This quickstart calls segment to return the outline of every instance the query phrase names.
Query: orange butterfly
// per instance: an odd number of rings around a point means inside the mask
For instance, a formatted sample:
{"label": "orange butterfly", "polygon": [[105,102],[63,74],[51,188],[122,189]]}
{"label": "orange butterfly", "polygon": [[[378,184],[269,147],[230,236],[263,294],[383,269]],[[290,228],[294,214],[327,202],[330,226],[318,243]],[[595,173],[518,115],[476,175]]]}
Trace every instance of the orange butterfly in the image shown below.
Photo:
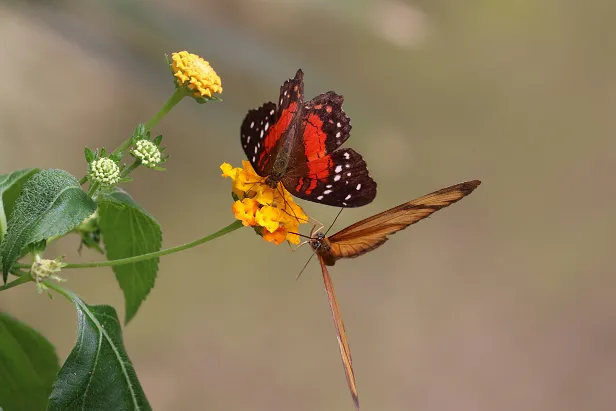
{"label": "orange butterfly", "polygon": [[326,290],[335,327],[341,356],[348,384],[354,403],[355,409],[359,411],[359,401],[352,364],[351,352],[347,341],[346,334],[331,278],[326,266],[333,266],[338,259],[357,257],[379,247],[388,240],[388,236],[406,228],[411,225],[429,216],[433,213],[458,201],[469,194],[482,183],[478,180],[474,180],[451,186],[403,204],[356,223],[327,238],[326,234],[319,233],[310,237],[309,242],[319,258]]}

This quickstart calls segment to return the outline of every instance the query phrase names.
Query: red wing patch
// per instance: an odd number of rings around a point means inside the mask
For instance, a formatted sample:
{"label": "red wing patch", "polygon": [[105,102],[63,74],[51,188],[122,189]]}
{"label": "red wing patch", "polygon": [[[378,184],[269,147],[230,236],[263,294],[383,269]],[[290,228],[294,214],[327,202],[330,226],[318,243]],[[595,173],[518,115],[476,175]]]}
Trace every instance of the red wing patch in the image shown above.
{"label": "red wing patch", "polygon": [[325,156],[326,152],[326,148],[325,143],[328,135],[323,130],[323,122],[317,114],[312,113],[308,115],[304,127],[304,144],[305,154],[308,162],[314,161]]}

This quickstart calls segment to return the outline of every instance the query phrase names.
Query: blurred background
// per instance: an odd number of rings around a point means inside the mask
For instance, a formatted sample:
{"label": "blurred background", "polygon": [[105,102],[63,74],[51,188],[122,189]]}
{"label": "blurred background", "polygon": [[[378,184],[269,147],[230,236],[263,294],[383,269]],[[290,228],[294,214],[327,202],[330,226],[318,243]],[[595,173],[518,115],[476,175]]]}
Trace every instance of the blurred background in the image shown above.
{"label": "blurred background", "polygon": [[[148,120],[174,91],[163,54],[186,49],[209,60],[223,80],[223,102],[199,105],[186,98],[154,130],[163,134],[171,157],[165,173],[139,169],[126,189],[161,222],[166,248],[199,238],[232,222],[230,182],[220,177],[221,162],[239,165],[244,156],[239,141],[239,127],[247,111],[277,98],[280,85],[302,67],[307,99],[332,89],[345,96],[345,110],[352,119],[352,138],[345,144],[363,154],[378,185],[378,198],[368,206],[344,211],[332,231],[393,206],[457,182],[478,178],[484,182],[470,197],[392,238],[385,246],[356,260],[340,261],[331,271],[352,349],[362,410],[613,410],[616,406],[616,281],[611,254],[616,243],[614,209],[616,205],[614,119],[616,56],[613,19],[616,3],[605,1],[543,0],[493,1],[310,0],[6,1],[0,1],[0,174],[24,167],[62,168],[81,178],[85,171],[83,145],[114,147],[129,136],[136,123]],[[154,410],[352,410],[318,263],[313,260],[298,282],[294,279],[310,255],[307,246],[293,254],[285,244],[275,248],[246,228],[195,249],[162,258],[156,286],[124,333],[127,349]],[[37,297],[32,287],[17,287],[0,295],[0,308],[37,328],[55,344],[63,361],[75,341],[75,309],[62,298]],[[65,272],[69,286],[91,304],[112,304],[123,319],[123,297],[110,269]],[[99,259],[91,250],[77,255],[78,237],[58,241],[48,255],[66,254],[69,262]],[[338,209],[301,201],[307,212],[328,226]]]}

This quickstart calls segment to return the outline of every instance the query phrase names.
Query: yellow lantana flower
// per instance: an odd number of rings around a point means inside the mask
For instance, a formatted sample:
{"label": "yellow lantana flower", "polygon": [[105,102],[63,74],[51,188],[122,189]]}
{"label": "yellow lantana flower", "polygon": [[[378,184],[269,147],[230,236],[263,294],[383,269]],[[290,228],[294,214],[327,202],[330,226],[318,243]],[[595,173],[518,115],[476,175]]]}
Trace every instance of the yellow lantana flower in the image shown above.
{"label": "yellow lantana flower", "polygon": [[249,161],[244,160],[241,168],[233,168],[229,163],[224,163],[220,166],[223,177],[232,179],[232,191],[236,201],[231,208],[235,217],[245,225],[253,226],[260,235],[267,241],[280,244],[286,240],[294,244],[299,244],[299,238],[297,234],[300,223],[307,223],[309,218],[295,201],[291,195],[281,184],[275,189],[265,184],[265,179],[257,174]]}
{"label": "yellow lantana flower", "polygon": [[221,80],[209,63],[197,55],[184,51],[176,53],[172,53],[171,60],[171,68],[176,81],[177,86],[185,89],[190,92],[193,97],[200,98],[206,100],[214,98],[213,94],[222,92]]}

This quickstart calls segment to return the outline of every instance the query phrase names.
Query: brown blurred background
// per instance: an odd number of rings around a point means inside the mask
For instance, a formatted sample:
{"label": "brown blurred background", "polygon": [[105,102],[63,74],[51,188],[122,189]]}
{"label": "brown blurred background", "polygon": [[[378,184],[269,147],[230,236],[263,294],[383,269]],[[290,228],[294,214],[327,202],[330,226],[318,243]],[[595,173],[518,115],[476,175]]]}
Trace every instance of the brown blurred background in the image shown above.
{"label": "brown blurred background", "polygon": [[[332,89],[343,95],[354,128],[348,145],[364,154],[380,193],[370,206],[344,211],[334,230],[402,202],[464,180],[481,179],[484,183],[467,199],[396,236],[382,248],[356,260],[342,261],[331,269],[350,340],[363,410],[512,410],[612,410],[616,408],[616,280],[611,255],[616,241],[614,210],[616,206],[614,116],[616,97],[615,3],[607,1],[543,0],[493,1],[308,0],[142,1],[4,1],[0,2],[0,173],[34,166],[64,168],[79,177],[84,174],[83,146],[113,148],[127,137],[137,123],[151,118],[174,90],[163,54],[186,49],[209,60],[223,79],[224,102],[201,105],[185,100],[154,130],[164,134],[171,158],[164,173],[138,170],[127,190],[162,223],[166,248],[196,239],[232,222],[230,183],[220,177],[220,163],[240,164],[239,126],[248,109],[277,98],[279,85],[302,67],[307,98]],[[306,248],[292,254],[286,245],[267,245],[246,228],[196,249],[162,258],[156,287],[125,331],[126,347],[155,410],[352,410],[318,265],[314,260],[297,283],[294,279],[311,252]],[[56,345],[63,360],[75,342],[75,309],[61,298],[40,297],[27,285],[0,294],[0,307],[42,331]],[[69,286],[91,304],[112,304],[123,318],[123,298],[110,269],[65,272]],[[68,262],[99,259],[93,252],[76,255],[77,237],[68,237],[49,250],[50,257],[66,253]],[[302,202],[309,214],[329,225],[338,209]]]}

